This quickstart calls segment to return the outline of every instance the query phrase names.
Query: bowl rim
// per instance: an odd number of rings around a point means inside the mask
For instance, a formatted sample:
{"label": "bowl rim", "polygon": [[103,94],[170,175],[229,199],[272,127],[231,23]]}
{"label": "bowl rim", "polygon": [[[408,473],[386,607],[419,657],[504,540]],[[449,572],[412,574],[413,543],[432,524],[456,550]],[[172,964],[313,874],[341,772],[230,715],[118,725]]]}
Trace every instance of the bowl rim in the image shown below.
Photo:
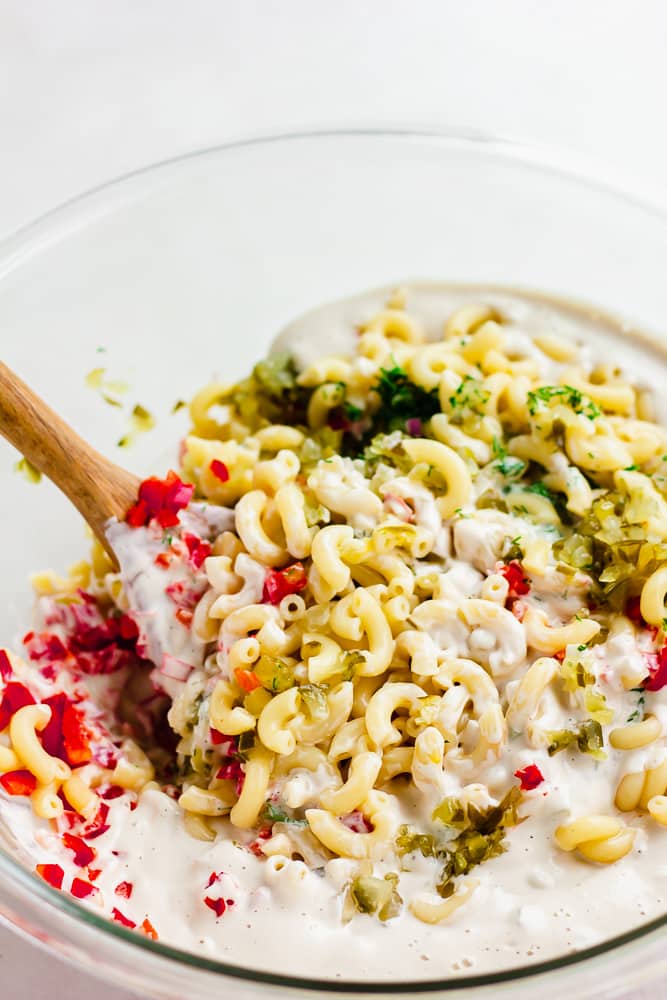
{"label": "bowl rim", "polygon": [[[599,172],[605,165],[585,155],[482,131],[455,127],[421,127],[385,124],[316,126],[286,131],[262,131],[149,163],[105,181],[67,199],[0,239],[0,282],[21,265],[59,241],[113,211],[122,201],[104,206],[107,196],[125,192],[138,182],[167,175],[183,166],[242,150],[316,140],[393,140],[417,144],[426,142],[444,149],[469,150],[573,182],[610,196],[667,225],[667,204],[653,202],[627,183],[619,183]],[[136,953],[142,950],[157,958],[195,970],[291,990],[338,994],[409,995],[459,991],[526,980],[565,968],[580,967],[609,952],[618,955],[623,946],[649,939],[653,933],[667,926],[667,914],[592,946],[550,959],[493,972],[437,979],[398,982],[319,979],[252,969],[190,952],[142,936],[80,905],[75,899],[54,890],[0,847],[0,876],[47,904],[49,909],[63,914],[88,929],[99,930]],[[34,934],[6,912],[7,925],[52,950],[58,950],[35,930]]]}

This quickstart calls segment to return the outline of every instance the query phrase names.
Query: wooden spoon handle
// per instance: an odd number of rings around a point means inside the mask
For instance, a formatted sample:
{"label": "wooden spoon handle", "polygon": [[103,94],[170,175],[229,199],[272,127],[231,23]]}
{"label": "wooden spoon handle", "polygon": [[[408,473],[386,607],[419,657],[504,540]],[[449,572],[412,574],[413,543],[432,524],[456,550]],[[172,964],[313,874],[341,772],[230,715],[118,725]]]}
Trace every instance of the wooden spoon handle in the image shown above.
{"label": "wooden spoon handle", "polygon": [[6,365],[0,361],[0,433],[42,473],[50,479],[70,500],[83,516],[104,546],[109,550],[104,533],[104,524],[112,515],[122,519],[137,496],[139,479],[103,457],[71,428]]}

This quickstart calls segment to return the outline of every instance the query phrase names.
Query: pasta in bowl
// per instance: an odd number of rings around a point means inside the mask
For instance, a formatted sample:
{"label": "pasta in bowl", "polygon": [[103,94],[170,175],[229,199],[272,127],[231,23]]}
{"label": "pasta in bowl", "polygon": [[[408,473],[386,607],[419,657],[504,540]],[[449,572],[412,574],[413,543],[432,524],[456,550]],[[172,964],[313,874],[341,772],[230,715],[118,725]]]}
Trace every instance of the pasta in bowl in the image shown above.
{"label": "pasta in bowl", "polygon": [[[0,758],[3,821],[17,828],[33,815],[20,850],[46,882],[145,935],[216,955],[255,952],[254,964],[283,970],[301,960],[286,944],[304,923],[313,933],[312,966],[329,978],[346,973],[341,959],[375,979],[495,969],[579,949],[662,910],[661,855],[667,822],[666,694],[667,440],[645,385],[595,354],[595,321],[574,309],[516,293],[411,285],[369,294],[298,320],[243,382],[209,385],[193,398],[179,471],[146,480],[125,521],[108,527],[116,549],[128,556],[119,575],[99,546],[67,576],[37,574],[37,618],[20,655],[1,653]],[[146,616],[164,615],[189,638],[188,654],[147,663]],[[149,566],[151,583],[140,614],[129,611],[128,593]],[[631,912],[609,914],[620,883],[632,903]],[[198,519],[187,509],[193,495],[209,506],[212,516]]]}

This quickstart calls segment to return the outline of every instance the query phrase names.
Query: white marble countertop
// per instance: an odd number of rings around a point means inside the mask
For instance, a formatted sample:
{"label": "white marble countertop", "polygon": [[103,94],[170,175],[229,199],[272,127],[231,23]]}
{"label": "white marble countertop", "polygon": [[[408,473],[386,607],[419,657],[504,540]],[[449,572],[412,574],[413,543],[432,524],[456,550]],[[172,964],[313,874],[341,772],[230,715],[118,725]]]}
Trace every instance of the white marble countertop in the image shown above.
{"label": "white marble countertop", "polygon": [[[281,131],[307,125],[380,122],[434,126],[453,125],[527,139],[595,158],[607,175],[667,204],[667,131],[664,126],[664,100],[667,89],[667,6],[659,0],[561,0],[557,3],[528,4],[525,0],[338,0],[335,4],[320,0],[188,0],[62,0],[4,0],[0,7],[0,236],[5,235],[60,202],[117,175],[156,160],[258,131]],[[130,1000],[128,993],[96,982],[0,929],[0,996],[15,1000]]]}

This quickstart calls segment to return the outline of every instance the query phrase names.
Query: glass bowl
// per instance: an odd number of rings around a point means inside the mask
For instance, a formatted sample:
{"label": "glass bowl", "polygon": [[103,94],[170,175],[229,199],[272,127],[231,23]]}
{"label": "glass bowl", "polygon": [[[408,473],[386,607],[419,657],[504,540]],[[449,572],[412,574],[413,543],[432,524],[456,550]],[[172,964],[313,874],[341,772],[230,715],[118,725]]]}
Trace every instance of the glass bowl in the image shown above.
{"label": "glass bowl", "polygon": [[[489,137],[397,131],[340,131],[269,137],[231,144],[153,167],[121,179],[64,206],[7,241],[0,250],[0,354],[101,450],[137,471],[148,471],[184,431],[184,416],[170,413],[173,404],[216,374],[226,379],[243,374],[285,322],[314,305],[370,287],[412,278],[503,284],[534,288],[593,303],[628,317],[628,330],[658,331],[667,313],[667,216],[661,211],[541,152]],[[561,959],[497,974],[417,983],[346,983],[281,977],[202,958],[138,936],[96,916],[42,883],[6,852],[0,850],[0,915],[11,927],[93,972],[151,997],[211,1000],[228,991],[240,999],[336,993],[352,996],[431,993],[459,997],[614,997],[652,981],[667,971],[663,932],[667,916],[604,944]],[[46,566],[61,568],[79,557],[85,546],[79,518],[47,482],[36,488],[10,472],[17,456],[4,444],[0,446],[1,514],[5,532],[0,590],[0,635],[8,641],[21,633],[31,607],[27,571]],[[158,427],[126,452],[115,450],[127,418],[84,385],[84,374],[97,366],[131,383],[131,398],[158,414]]]}

